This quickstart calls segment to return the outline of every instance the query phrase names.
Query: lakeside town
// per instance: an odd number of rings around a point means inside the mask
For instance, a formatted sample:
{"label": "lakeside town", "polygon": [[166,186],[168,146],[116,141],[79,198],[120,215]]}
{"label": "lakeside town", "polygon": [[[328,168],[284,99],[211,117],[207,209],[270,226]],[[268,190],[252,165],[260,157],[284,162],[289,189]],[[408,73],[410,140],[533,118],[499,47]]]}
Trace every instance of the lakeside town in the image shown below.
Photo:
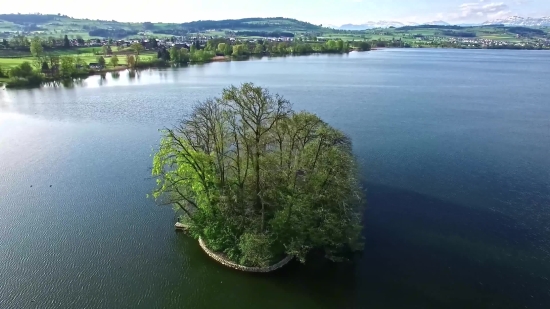
{"label": "lakeside town", "polygon": [[[550,39],[536,38],[530,38],[529,40],[514,42],[490,39],[482,38],[470,38],[452,37],[448,38],[438,37],[428,37],[424,38],[419,38],[417,42],[418,45],[423,45],[437,47],[442,47],[480,49],[550,49]],[[517,39],[520,39],[519,35]]]}
{"label": "lakeside town", "polygon": [[[210,40],[223,41],[229,44],[233,44],[272,42],[305,42],[309,43],[326,42],[334,38],[333,36],[321,37],[310,35],[304,35],[297,37],[280,36],[276,37],[237,37],[229,35],[225,36],[201,35],[177,36],[156,38],[143,32],[140,36],[122,39],[103,38],[85,40],[79,36],[69,38],[69,47],[100,47],[104,46],[129,47],[135,43],[139,43],[147,50],[159,48],[169,48],[173,46],[188,49],[193,45],[199,48],[204,48]],[[412,40],[396,39],[353,39],[353,41],[368,41],[374,47],[417,48],[425,47],[444,48],[467,48],[490,49],[498,48],[507,49],[550,49],[550,38],[541,38],[523,37],[516,35],[517,41],[509,41],[493,39],[472,37],[419,36],[415,36]],[[49,37],[44,40],[47,47],[63,47],[65,42],[60,38]],[[0,44],[5,48],[11,45],[6,38]],[[26,35],[22,33],[12,38],[12,42]],[[24,43],[16,44],[16,47],[28,45]]]}

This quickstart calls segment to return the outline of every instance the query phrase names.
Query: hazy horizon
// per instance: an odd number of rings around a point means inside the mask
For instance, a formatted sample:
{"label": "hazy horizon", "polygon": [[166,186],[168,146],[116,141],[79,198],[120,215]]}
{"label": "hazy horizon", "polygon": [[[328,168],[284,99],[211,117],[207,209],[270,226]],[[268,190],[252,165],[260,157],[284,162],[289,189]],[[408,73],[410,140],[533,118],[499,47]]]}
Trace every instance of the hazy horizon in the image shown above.
{"label": "hazy horizon", "polygon": [[[142,2],[96,0],[93,6],[84,6],[57,0],[45,2],[34,0],[21,0],[12,3],[7,7],[3,7],[3,14],[16,13],[26,14],[30,13],[61,14],[75,18],[109,20],[124,22],[151,22],[180,23],[201,20],[237,19],[251,17],[286,17],[323,25],[339,26],[343,24],[362,24],[367,22],[388,21],[407,23],[424,23],[439,20],[454,24],[475,23],[512,16],[533,17],[541,17],[550,15],[550,2],[539,0],[511,0],[500,2],[494,2],[483,0],[474,1],[454,0],[418,0],[413,2],[405,0],[370,1],[362,0],[307,0],[296,2],[289,0],[267,1],[259,2],[248,0],[235,0],[229,3],[216,0],[205,0],[178,6],[167,0],[156,0],[154,8]],[[93,8],[104,8],[99,11]],[[128,10],[129,5],[132,9]]]}

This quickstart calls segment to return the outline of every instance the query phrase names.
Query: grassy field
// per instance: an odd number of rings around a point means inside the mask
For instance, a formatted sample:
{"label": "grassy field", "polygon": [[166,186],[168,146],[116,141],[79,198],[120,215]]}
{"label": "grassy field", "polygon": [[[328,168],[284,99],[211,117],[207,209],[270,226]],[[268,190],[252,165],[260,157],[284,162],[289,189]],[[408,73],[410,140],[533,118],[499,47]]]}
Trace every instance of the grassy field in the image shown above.
{"label": "grassy field", "polygon": [[510,42],[520,42],[522,41],[514,36],[505,34],[480,34],[478,37],[480,38],[494,40]]}
{"label": "grassy field", "polygon": [[[21,64],[26,61],[32,64],[36,62],[36,58],[29,56],[28,57],[24,57],[0,58],[0,67],[4,70],[8,70],[12,68]],[[88,64],[91,63],[96,63],[99,56],[92,53],[68,54],[64,54],[65,55],[70,55],[79,58]],[[140,60],[147,60],[156,59],[156,52],[145,52],[140,55]],[[126,65],[127,63],[126,54],[118,54],[117,56],[119,60],[119,65]],[[110,56],[106,56],[105,59],[108,66],[109,66]]]}

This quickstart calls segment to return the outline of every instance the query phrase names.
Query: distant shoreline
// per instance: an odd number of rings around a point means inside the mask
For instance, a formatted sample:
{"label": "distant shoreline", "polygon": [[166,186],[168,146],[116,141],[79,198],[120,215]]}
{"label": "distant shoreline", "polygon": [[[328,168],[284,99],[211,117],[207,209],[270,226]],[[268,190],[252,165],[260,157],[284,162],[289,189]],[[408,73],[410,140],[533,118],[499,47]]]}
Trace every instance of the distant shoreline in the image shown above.
{"label": "distant shoreline", "polygon": [[[0,78],[0,88],[7,89],[28,89],[39,88],[49,83],[72,81],[80,79],[85,79],[92,76],[124,71],[139,71],[154,68],[163,68],[174,67],[172,62],[165,62],[160,65],[154,64],[144,67],[130,68],[126,65],[118,66],[114,68],[107,68],[100,70],[91,70],[79,77],[69,79],[45,77],[45,81],[39,85],[8,86],[9,78]],[[333,54],[335,53],[310,53],[308,54],[301,54],[295,55],[291,54],[283,55],[272,55],[268,54],[260,55],[249,55],[240,57],[224,56],[216,56],[206,61],[198,62],[190,62],[182,66],[217,62],[246,61],[254,58],[273,57],[299,56]],[[435,49],[439,50],[446,49],[473,50],[528,50],[526,49],[499,49],[477,48],[468,48],[470,49],[460,48],[432,47],[413,47],[409,48],[395,47],[376,47],[369,50],[370,51],[397,49],[417,49],[426,50]],[[358,50],[352,49],[350,52],[365,52]],[[340,55],[345,54],[349,54],[347,53],[341,53]],[[541,51],[550,51],[544,49]]]}

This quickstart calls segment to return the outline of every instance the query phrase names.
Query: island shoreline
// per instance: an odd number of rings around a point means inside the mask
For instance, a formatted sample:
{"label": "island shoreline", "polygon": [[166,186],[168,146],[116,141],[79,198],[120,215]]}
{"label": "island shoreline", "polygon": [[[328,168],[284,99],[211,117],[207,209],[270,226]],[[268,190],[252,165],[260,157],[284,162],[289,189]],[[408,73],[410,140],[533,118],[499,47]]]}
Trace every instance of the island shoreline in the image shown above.
{"label": "island shoreline", "polygon": [[208,248],[203,240],[199,236],[199,244],[201,248],[209,257],[213,259],[217,262],[227,267],[237,270],[245,272],[256,273],[267,273],[275,271],[283,267],[289,263],[294,257],[289,255],[277,263],[266,267],[250,267],[239,264],[231,261],[225,257],[220,254],[213,251]]}

